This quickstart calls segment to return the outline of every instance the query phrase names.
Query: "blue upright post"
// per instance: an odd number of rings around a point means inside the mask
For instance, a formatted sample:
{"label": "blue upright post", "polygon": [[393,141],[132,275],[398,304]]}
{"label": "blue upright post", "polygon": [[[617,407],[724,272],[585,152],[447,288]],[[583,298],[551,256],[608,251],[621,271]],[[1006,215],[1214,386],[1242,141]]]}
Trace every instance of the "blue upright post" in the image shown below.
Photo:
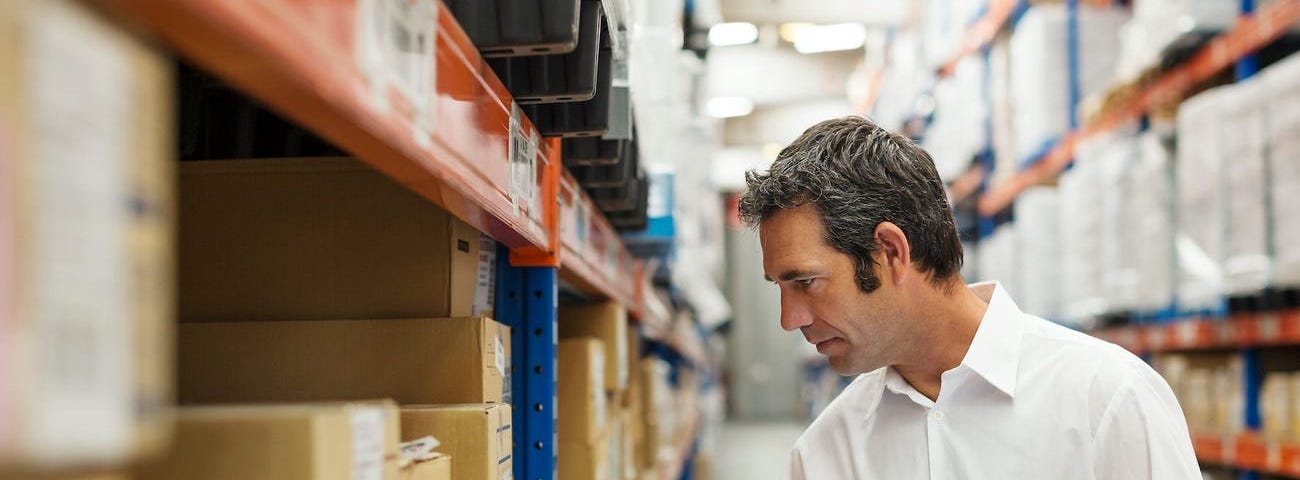
{"label": "blue upright post", "polygon": [[558,290],[556,269],[549,267],[515,267],[508,264],[509,251],[500,246],[498,256],[496,314],[499,320],[512,328],[512,395],[514,442],[514,478],[521,480],[554,480],[556,476],[556,361]]}
{"label": "blue upright post", "polygon": [[[1254,348],[1241,349],[1244,393],[1244,426],[1251,430],[1259,430],[1262,426],[1260,404],[1262,381],[1264,373],[1259,362],[1259,350]],[[1236,80],[1240,81],[1248,78],[1256,74],[1259,68],[1257,55],[1253,53],[1240,58],[1235,66],[1235,72]],[[1239,0],[1240,16],[1252,16],[1256,8],[1254,0]],[[1259,478],[1259,472],[1245,471],[1238,477],[1242,480],[1255,480]]]}

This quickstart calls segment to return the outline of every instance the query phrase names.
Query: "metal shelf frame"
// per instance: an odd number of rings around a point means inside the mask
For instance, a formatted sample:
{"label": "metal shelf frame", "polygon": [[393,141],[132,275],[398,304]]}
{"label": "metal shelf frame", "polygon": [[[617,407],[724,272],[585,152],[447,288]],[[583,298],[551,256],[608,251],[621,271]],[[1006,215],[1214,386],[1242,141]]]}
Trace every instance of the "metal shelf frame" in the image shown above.
{"label": "metal shelf frame", "polygon": [[[593,298],[620,301],[644,330],[670,338],[672,310],[651,292],[648,273],[630,254],[610,224],[562,166],[559,140],[543,141],[465,33],[440,0],[84,0],[130,28],[155,38],[184,58],[359,158],[365,163],[494,238],[500,245],[497,286],[497,319],[513,328],[514,477],[523,480],[556,479],[555,446],[557,288],[561,278]],[[672,336],[672,345],[693,361],[706,362],[700,338]],[[391,46],[397,37],[410,43]]]}

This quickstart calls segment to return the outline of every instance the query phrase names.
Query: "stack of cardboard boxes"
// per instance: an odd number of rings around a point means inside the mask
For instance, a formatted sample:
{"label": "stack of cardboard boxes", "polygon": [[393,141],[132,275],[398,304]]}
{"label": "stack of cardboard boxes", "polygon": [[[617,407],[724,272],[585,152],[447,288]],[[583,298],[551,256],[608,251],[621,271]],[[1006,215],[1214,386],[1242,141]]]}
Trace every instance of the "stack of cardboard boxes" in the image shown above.
{"label": "stack of cardboard boxes", "polygon": [[558,469],[560,478],[579,480],[592,479],[625,479],[626,446],[628,430],[625,426],[625,400],[629,382],[629,330],[625,306],[612,302],[567,306],[559,309],[558,384]]}
{"label": "stack of cardboard boxes", "polygon": [[70,472],[95,473],[72,478],[116,478],[129,462],[157,455],[169,442],[172,399],[171,346],[173,283],[172,66],[163,52],[82,3],[70,0],[0,0],[0,478],[61,478]]}
{"label": "stack of cardboard boxes", "polygon": [[[179,436],[166,457],[139,469],[139,480],[351,479],[366,480],[502,479],[512,476],[511,379],[510,330],[491,318],[495,244],[436,206],[351,158],[307,158],[184,162],[180,171],[180,317],[178,355]],[[439,444],[418,455],[398,449],[398,441],[430,436]],[[357,402],[374,398],[390,399],[378,404]]]}

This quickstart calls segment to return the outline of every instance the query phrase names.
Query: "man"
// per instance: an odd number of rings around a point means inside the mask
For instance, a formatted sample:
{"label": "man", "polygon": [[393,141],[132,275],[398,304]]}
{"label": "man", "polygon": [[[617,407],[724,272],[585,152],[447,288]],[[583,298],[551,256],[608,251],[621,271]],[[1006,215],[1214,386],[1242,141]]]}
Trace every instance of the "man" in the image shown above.
{"label": "man", "polygon": [[783,151],[766,173],[749,172],[739,211],[746,222],[758,227],[766,277],[780,287],[782,328],[802,333],[841,375],[861,374],[800,437],[791,454],[793,479],[1201,479],[1181,409],[1165,381],[1139,359],[1119,347],[1023,313],[997,282],[965,286],[959,272],[964,256],[943,184],[929,155],[914,144],[857,116],[817,123]]}

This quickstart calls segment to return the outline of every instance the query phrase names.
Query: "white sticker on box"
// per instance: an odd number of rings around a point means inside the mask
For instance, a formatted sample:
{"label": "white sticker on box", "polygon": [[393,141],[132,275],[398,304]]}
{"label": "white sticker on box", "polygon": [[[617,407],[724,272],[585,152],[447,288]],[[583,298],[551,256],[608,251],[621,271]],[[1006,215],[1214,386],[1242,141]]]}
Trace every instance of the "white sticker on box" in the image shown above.
{"label": "white sticker on box", "polygon": [[475,299],[472,308],[472,316],[479,316],[494,310],[495,294],[496,251],[497,247],[496,241],[488,235],[480,234],[479,245],[479,256],[475,290]]}
{"label": "white sticker on box", "polygon": [[18,258],[19,270],[31,273],[23,282],[31,298],[28,322],[21,322],[16,341],[35,362],[24,386],[16,392],[25,409],[20,436],[26,440],[20,447],[39,464],[120,461],[130,447],[132,416],[132,355],[131,274],[126,243],[131,220],[128,152],[132,149],[134,92],[127,38],[72,2],[33,2],[27,31],[26,82],[30,87],[32,155],[20,205],[31,206],[28,252]]}
{"label": "white sticker on box", "polygon": [[402,94],[413,107],[416,139],[426,145],[429,141],[428,133],[431,129],[433,97],[436,81],[435,50],[438,8],[434,0],[358,0],[355,54],[358,67],[370,81],[372,100],[379,109],[386,111],[391,108],[387,93],[390,86]]}
{"label": "white sticker on box", "polygon": [[498,372],[505,376],[506,372],[505,348],[499,336],[494,339],[495,344],[494,348],[495,348],[494,354],[495,366]]}
{"label": "white sticker on box", "polygon": [[386,435],[385,411],[382,407],[364,406],[353,407],[351,414],[352,440],[352,480],[384,480],[384,447]]}
{"label": "white sticker on box", "polygon": [[425,436],[415,440],[404,442],[400,445],[400,453],[403,459],[411,461],[424,461],[431,460],[437,457],[435,450],[440,446],[440,442],[434,436]]}

